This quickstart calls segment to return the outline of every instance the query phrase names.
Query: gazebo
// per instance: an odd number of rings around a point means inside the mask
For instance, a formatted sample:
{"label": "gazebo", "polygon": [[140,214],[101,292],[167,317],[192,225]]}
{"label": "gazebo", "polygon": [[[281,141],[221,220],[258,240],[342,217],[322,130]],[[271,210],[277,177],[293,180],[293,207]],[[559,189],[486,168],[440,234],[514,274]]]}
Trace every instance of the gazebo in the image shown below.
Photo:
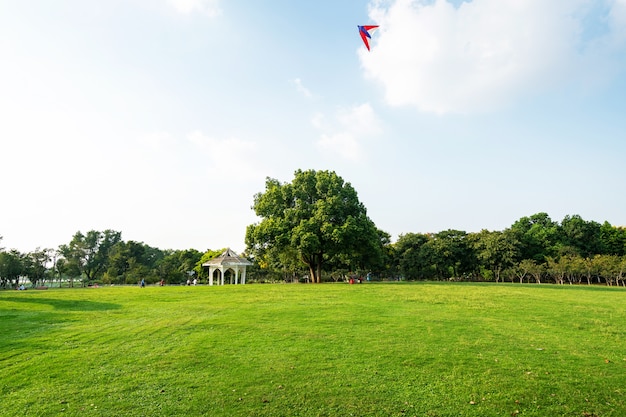
{"label": "gazebo", "polygon": [[240,272],[241,274],[241,284],[245,284],[246,278],[246,267],[253,264],[246,259],[238,255],[228,247],[221,255],[202,264],[203,267],[209,267],[209,285],[213,286],[213,275],[216,270],[220,271],[219,285],[224,285],[224,275],[226,271],[231,270],[234,274],[234,284],[238,284]]}

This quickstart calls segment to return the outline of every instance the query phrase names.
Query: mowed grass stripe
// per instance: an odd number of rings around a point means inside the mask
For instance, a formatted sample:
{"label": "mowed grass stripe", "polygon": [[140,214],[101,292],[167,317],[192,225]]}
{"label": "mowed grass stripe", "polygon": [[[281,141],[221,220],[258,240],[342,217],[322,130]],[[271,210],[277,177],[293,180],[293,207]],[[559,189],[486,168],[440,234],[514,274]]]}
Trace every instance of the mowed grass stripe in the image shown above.
{"label": "mowed grass stripe", "polygon": [[560,415],[626,416],[626,301],[626,291],[616,288],[478,284],[396,283],[352,285],[258,285],[211,287],[125,287],[15,292],[0,292],[0,414],[8,416],[81,415],[341,416],[358,415],[402,416],[411,415],[443,416]]}

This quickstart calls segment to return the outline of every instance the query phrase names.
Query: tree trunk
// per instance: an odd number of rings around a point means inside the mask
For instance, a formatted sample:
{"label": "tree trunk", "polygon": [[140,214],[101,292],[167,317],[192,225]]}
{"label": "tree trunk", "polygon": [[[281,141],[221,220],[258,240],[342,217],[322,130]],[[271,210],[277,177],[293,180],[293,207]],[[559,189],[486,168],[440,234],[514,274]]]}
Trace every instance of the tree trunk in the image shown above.
{"label": "tree trunk", "polygon": [[317,283],[319,283],[321,282],[321,278],[322,260],[322,255],[320,254],[318,255],[317,270]]}
{"label": "tree trunk", "polygon": [[311,283],[320,283],[321,281],[322,260],[323,254],[319,253],[320,254],[315,254],[308,256],[310,257],[301,256],[302,260],[309,268],[309,272],[311,280]]}

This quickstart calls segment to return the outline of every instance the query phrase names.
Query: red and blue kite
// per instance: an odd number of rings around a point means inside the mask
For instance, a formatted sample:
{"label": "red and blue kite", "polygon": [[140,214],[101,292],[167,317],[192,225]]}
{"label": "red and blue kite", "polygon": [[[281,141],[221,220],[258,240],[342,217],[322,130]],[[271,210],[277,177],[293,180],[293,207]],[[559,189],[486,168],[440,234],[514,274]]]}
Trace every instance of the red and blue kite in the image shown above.
{"label": "red and blue kite", "polygon": [[368,39],[371,39],[371,33],[376,30],[379,26],[375,25],[368,25],[362,26],[358,25],[359,32],[362,39],[367,49],[370,50]]}

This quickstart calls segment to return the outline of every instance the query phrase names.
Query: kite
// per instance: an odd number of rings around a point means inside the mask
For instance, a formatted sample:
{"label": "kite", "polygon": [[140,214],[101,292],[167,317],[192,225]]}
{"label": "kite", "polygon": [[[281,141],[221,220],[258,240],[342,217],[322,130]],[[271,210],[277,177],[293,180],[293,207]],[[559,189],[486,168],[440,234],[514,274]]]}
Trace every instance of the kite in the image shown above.
{"label": "kite", "polygon": [[370,48],[368,40],[369,39],[371,39],[371,32],[375,31],[379,26],[373,25],[366,26],[362,26],[358,25],[359,32],[362,39],[369,52]]}

